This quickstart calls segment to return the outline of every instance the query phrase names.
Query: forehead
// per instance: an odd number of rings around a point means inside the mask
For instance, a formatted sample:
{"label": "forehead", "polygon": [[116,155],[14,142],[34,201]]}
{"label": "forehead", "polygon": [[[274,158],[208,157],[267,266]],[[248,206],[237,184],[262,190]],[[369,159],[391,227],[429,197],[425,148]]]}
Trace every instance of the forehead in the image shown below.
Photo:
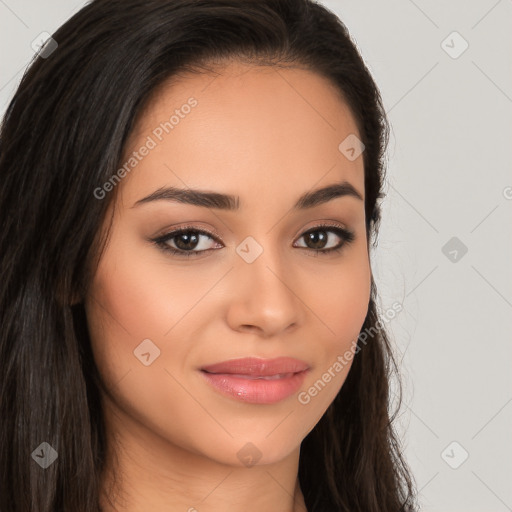
{"label": "forehead", "polygon": [[210,73],[191,73],[172,78],[157,90],[140,116],[127,144],[123,164],[144,146],[150,148],[143,157],[139,157],[120,184],[123,203],[128,206],[160,187],[171,186],[207,189],[239,195],[241,208],[257,199],[269,197],[278,191],[288,193],[294,199],[308,189],[344,180],[349,181],[364,197],[364,170],[362,157],[350,161],[339,149],[340,143],[350,135],[360,138],[355,119],[337,89],[325,78],[309,70],[230,63]]}

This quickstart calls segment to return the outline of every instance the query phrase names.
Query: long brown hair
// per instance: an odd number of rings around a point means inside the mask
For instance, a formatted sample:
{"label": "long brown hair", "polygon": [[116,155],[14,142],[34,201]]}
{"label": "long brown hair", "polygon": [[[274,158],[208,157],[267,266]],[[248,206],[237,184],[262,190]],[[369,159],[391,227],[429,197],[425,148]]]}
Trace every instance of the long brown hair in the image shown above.
{"label": "long brown hair", "polygon": [[[296,66],[312,70],[331,81],[354,114],[364,146],[365,200],[368,239],[377,238],[389,127],[377,87],[342,22],[326,8],[310,0],[92,0],[52,35],[55,42],[34,58],[7,109],[0,132],[0,216],[4,225],[1,231],[0,332],[0,511],[5,512],[100,511],[99,500],[106,454],[105,432],[100,402],[100,381],[91,351],[83,305],[69,306],[74,293],[84,294],[104,245],[96,243],[98,231],[114,193],[99,201],[93,193],[116,172],[134,122],[158,86],[178,72],[205,69],[223,61],[235,59],[255,64]],[[386,512],[413,511],[415,506],[413,479],[407,467],[389,414],[391,377],[398,372],[384,327],[378,327],[375,284],[372,280],[371,299],[362,331],[371,334],[360,344],[345,384],[322,418],[301,444],[299,480],[309,512]],[[45,441],[58,453],[58,461],[43,471],[33,460],[33,451]]]}

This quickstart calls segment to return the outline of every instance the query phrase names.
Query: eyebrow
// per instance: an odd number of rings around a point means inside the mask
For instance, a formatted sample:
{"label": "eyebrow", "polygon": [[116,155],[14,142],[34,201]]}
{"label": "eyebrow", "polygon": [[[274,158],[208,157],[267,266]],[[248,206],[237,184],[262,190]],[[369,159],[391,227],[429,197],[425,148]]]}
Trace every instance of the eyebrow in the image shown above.
{"label": "eyebrow", "polygon": [[[157,190],[151,194],[137,201],[131,208],[154,201],[167,200],[208,208],[230,211],[235,211],[240,209],[240,201],[238,196],[229,195],[221,193],[191,189],[181,189],[173,187],[165,187]],[[346,196],[355,198],[363,201],[362,195],[347,181],[343,181],[316,190],[307,192],[300,197],[292,208],[295,210],[303,210],[315,207],[337,198]]]}

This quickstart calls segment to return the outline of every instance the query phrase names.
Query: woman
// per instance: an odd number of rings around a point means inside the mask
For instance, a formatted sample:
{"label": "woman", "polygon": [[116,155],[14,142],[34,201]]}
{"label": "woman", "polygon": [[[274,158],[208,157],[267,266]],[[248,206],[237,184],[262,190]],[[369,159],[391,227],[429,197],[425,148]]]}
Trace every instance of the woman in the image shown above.
{"label": "woman", "polygon": [[377,88],[342,23],[330,11],[308,0],[94,0],[63,25],[34,59],[7,110],[1,132],[0,209],[3,218],[0,365],[0,510],[5,511],[217,511],[224,510],[392,512],[415,510],[413,484],[389,416],[389,380],[396,369],[385,330],[376,309],[376,289],[370,269],[370,243],[377,234],[388,127]]}

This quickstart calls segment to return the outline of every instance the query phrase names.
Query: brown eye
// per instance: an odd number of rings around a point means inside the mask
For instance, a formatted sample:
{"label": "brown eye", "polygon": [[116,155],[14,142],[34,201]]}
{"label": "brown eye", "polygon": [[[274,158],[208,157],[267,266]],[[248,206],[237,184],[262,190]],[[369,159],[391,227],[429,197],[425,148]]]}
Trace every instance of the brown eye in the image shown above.
{"label": "brown eye", "polygon": [[[152,240],[160,249],[173,255],[186,257],[197,256],[215,249],[224,247],[218,241],[216,236],[209,232],[191,227],[184,227],[161,236]],[[299,246],[299,248],[305,249],[317,254],[325,254],[340,251],[346,245],[353,241],[355,237],[354,233],[342,227],[331,225],[321,225],[310,229],[301,235],[300,239],[305,239],[306,246]],[[212,247],[208,240],[220,244],[220,247]],[[327,247],[333,241],[335,242],[335,246]],[[336,243],[336,237],[340,240]]]}
{"label": "brown eye", "polygon": [[[347,244],[353,241],[355,237],[354,233],[338,226],[326,225],[323,225],[312,228],[305,233],[300,237],[305,239],[306,249],[310,249],[317,253],[328,253],[332,251],[339,251]],[[330,241],[330,239],[336,238],[329,234],[333,232],[340,241],[336,245],[326,248]]]}
{"label": "brown eye", "polygon": [[153,240],[161,249],[172,254],[189,257],[204,253],[212,249],[209,245],[208,240],[217,240],[212,234],[204,230],[184,228],[179,229],[159,237]]}

